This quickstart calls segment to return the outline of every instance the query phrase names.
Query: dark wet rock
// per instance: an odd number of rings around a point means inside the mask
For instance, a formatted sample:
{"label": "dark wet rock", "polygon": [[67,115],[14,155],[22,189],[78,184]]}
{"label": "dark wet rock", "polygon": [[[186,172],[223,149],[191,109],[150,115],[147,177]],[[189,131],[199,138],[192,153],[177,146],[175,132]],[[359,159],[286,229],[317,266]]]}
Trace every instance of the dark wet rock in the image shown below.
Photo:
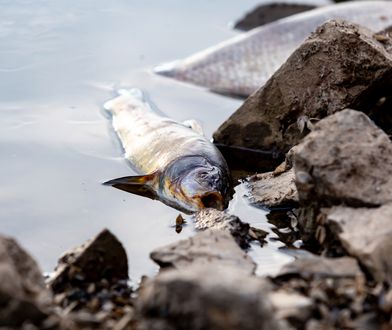
{"label": "dark wet rock", "polygon": [[248,248],[251,241],[256,240],[262,244],[265,242],[264,239],[268,233],[260,229],[253,228],[247,223],[242,222],[237,216],[228,214],[224,212],[213,209],[203,209],[195,214],[194,221],[195,219],[195,228],[198,230],[214,229],[219,230],[225,230],[231,233],[234,238],[241,248]]}
{"label": "dark wet rock", "polygon": [[232,268],[220,267],[204,267],[199,265],[179,270],[169,270],[163,272],[153,279],[146,282],[140,293],[137,308],[140,319],[140,329],[157,330],[192,330],[211,329],[220,330],[281,329],[282,327],[275,318],[268,296],[270,289],[269,285],[265,280],[255,277],[245,276],[243,272]]}
{"label": "dark wet rock", "polygon": [[68,252],[59,260],[59,264],[54,275],[49,284],[54,292],[61,292],[69,283],[80,282],[98,282],[104,279],[110,282],[114,282],[118,280],[128,280],[128,263],[126,253],[122,245],[114,235],[109,230],[105,229],[89,242]]}
{"label": "dark wet rock", "polygon": [[392,245],[392,228],[391,224],[392,214],[392,204],[388,204],[380,207],[371,209],[363,208],[336,207],[323,211],[325,212],[323,221],[333,235],[339,239],[342,245],[350,255],[355,256],[362,265],[364,265],[377,281],[382,281],[387,282],[392,286],[392,261],[391,257]]}
{"label": "dark wet rock", "polygon": [[0,326],[20,326],[27,321],[38,325],[47,315],[50,298],[48,291],[46,289],[42,273],[34,259],[12,238],[0,235]]}
{"label": "dark wet rock", "polygon": [[301,3],[272,2],[272,3],[263,4],[258,6],[249,12],[242,18],[235,23],[234,28],[247,31],[254,28],[274,21],[282,18],[306,11],[316,8],[316,6],[311,4]]}
{"label": "dark wet rock", "polygon": [[264,151],[255,149],[233,146],[229,146],[215,143],[215,144],[226,160],[230,169],[234,183],[251,175],[257,172],[261,172],[268,171],[275,167],[283,161],[284,161],[284,155],[270,151]]}
{"label": "dark wet rock", "polygon": [[294,170],[292,169],[287,171],[278,173],[274,172],[269,172],[255,175],[249,178],[248,187],[251,202],[257,205],[264,206],[270,208],[286,206],[296,206],[298,203],[298,194],[295,182],[295,177]]}
{"label": "dark wet rock", "polygon": [[185,240],[180,241],[155,250],[150,255],[155,262],[163,268],[168,267],[173,267],[179,269],[187,268],[192,265],[198,265],[209,266],[220,265],[240,269],[242,273],[251,274],[255,271],[256,266],[249,256],[241,250],[230,233],[224,230],[207,230]]}
{"label": "dark wet rock", "polygon": [[296,181],[300,199],[303,204],[317,199],[324,205],[346,204],[352,206],[377,206],[392,201],[392,143],[384,132],[372,123],[368,117],[362,113],[351,110],[344,110],[321,121],[315,126],[313,131],[297,146],[294,158]]}
{"label": "dark wet rock", "polygon": [[276,154],[283,154],[300,141],[313,127],[315,122],[327,116],[344,109],[350,107],[366,112],[370,111],[391,83],[392,71],[392,55],[387,52],[385,43],[377,40],[374,36],[374,32],[362,27],[342,21],[328,21],[315,31],[289,58],[264,86],[249,97],[244,103],[214,134],[214,139],[216,143],[233,146],[272,151]]}
{"label": "dark wet rock", "polygon": [[363,277],[363,273],[360,269],[356,259],[348,257],[334,258],[327,258],[321,257],[314,255],[316,256],[309,256],[298,259],[284,266],[279,273],[278,277],[284,277],[299,276],[305,279],[320,278],[356,278]]}

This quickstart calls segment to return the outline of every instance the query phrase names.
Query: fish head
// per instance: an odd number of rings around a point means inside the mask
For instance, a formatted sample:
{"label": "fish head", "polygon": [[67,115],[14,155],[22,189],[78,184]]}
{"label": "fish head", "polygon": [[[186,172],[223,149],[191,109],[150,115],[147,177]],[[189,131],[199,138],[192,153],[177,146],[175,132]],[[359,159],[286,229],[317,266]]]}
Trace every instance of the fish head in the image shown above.
{"label": "fish head", "polygon": [[175,163],[165,175],[164,181],[164,192],[179,204],[181,209],[189,212],[195,212],[201,209],[208,208],[214,208],[219,210],[223,210],[227,207],[232,194],[231,179],[226,168],[211,163],[203,157],[196,156],[194,157],[187,157]]}

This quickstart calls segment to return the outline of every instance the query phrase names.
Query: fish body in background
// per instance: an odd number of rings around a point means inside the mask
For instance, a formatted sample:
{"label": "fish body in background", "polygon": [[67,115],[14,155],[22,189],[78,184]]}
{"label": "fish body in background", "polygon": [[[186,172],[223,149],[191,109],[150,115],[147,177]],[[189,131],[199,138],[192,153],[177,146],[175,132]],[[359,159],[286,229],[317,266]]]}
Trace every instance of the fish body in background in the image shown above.
{"label": "fish body in background", "polygon": [[136,89],[119,91],[119,96],[105,103],[104,107],[112,113],[112,123],[125,151],[125,157],[141,175],[119,178],[104,183],[122,190],[151,198],[157,199],[170,206],[187,213],[191,213],[203,208],[210,207],[222,210],[226,208],[232,196],[232,184],[229,170],[225,160],[216,147],[202,135],[189,127],[157,114],[145,100],[141,91]]}
{"label": "fish body in background", "polygon": [[275,21],[257,28],[216,45],[182,60],[156,67],[155,72],[168,77],[202,86],[219,93],[246,97],[262,86],[287,59],[296,48],[320,25],[330,19],[343,19],[366,27],[375,31],[382,30],[392,26],[392,1],[353,1],[322,7]]}

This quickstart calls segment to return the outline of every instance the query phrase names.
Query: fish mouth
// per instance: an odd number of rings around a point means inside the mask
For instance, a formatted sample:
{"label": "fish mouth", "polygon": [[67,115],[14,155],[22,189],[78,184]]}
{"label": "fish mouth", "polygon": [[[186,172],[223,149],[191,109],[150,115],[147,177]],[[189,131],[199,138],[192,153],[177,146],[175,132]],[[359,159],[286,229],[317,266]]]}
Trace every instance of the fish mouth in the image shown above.
{"label": "fish mouth", "polygon": [[217,209],[222,211],[224,208],[224,201],[222,195],[218,192],[207,192],[200,196],[200,203],[201,208],[212,208]]}

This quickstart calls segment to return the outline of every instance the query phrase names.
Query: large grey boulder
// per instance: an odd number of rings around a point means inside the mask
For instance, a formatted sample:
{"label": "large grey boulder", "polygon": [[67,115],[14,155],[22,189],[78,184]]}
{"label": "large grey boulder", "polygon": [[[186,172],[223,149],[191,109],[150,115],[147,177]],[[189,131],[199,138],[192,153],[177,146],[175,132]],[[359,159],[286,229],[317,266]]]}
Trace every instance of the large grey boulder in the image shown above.
{"label": "large grey boulder", "polygon": [[213,266],[224,266],[239,270],[242,274],[252,274],[255,270],[256,266],[252,259],[243,251],[239,247],[230,233],[225,230],[207,230],[187,239],[154,250],[150,255],[153,260],[163,268],[168,267],[173,267],[179,269],[187,268],[192,265]]}
{"label": "large grey boulder", "polygon": [[314,122],[334,113],[349,107],[366,112],[370,111],[391,83],[392,71],[392,55],[385,49],[391,40],[378,40],[373,32],[360,26],[342,21],[328,21],[319,27],[289,58],[264,86],[250,96],[236,112],[220,126],[214,134],[214,142],[221,144],[273,151],[277,154],[286,152],[301,140],[312,127]]}
{"label": "large grey boulder", "polygon": [[273,330],[282,328],[275,316],[272,305],[269,299],[270,286],[265,280],[255,277],[247,276],[242,272],[231,267],[213,266],[207,266],[194,265],[180,270],[169,270],[163,272],[143,285],[137,303],[137,310],[140,318],[139,325],[141,330],[202,330],[206,329],[223,330],[245,330],[264,329]]}

